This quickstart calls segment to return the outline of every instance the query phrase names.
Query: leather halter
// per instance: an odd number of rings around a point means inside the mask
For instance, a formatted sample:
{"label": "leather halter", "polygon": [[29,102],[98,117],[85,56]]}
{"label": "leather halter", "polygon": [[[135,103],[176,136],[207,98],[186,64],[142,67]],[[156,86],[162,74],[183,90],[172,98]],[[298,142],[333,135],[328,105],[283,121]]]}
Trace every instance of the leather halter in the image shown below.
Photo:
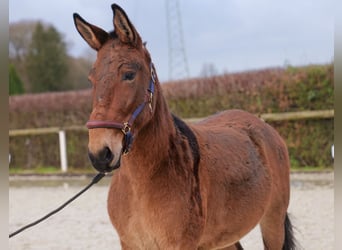
{"label": "leather halter", "polygon": [[128,153],[133,142],[133,136],[131,130],[132,125],[139,114],[143,111],[144,108],[148,103],[152,113],[152,103],[155,86],[156,79],[156,75],[154,71],[154,67],[152,61],[150,64],[151,77],[148,89],[147,90],[145,101],[137,107],[127,122],[120,123],[120,122],[111,121],[89,120],[86,124],[87,129],[102,128],[111,128],[120,129],[124,136],[123,148],[122,151],[124,155]]}

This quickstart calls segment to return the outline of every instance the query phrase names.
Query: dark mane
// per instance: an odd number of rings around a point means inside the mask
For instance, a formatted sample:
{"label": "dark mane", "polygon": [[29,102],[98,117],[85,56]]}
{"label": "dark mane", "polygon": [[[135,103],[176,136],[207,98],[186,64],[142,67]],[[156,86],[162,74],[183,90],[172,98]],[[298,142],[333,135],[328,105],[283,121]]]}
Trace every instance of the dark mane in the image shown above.
{"label": "dark mane", "polygon": [[[187,138],[189,145],[190,146],[193,158],[193,172],[195,177],[196,183],[194,190],[194,196],[198,204],[202,204],[202,200],[200,192],[200,183],[199,172],[200,154],[200,150],[199,145],[197,139],[195,135],[188,125],[182,120],[173,114],[172,113],[173,122],[177,129],[181,134]],[[199,206],[201,216],[203,213],[202,206]]]}
{"label": "dark mane", "polygon": [[198,176],[198,169],[200,158],[200,152],[198,142],[196,137],[193,132],[186,123],[179,118],[173,114],[172,115],[173,121],[177,129],[178,129],[180,133],[184,135],[187,139],[191,148],[192,153],[194,162],[194,168],[195,176]]}

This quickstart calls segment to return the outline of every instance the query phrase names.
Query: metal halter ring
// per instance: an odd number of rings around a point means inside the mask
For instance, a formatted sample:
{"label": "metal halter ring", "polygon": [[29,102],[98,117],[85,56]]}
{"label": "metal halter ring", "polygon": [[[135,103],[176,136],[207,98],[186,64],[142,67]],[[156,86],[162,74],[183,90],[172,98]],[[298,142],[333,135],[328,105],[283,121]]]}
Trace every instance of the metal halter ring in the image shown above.
{"label": "metal halter ring", "polygon": [[125,122],[124,124],[123,122],[123,128],[121,130],[123,133],[124,134],[126,135],[129,131],[130,133],[131,128],[129,124],[127,123],[129,122]]}

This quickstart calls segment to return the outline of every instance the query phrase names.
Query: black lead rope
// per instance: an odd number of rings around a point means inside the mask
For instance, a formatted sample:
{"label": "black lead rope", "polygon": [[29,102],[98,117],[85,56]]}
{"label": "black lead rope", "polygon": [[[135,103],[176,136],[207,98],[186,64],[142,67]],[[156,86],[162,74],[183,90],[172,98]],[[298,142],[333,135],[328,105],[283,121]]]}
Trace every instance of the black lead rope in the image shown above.
{"label": "black lead rope", "polygon": [[9,238],[10,238],[33,226],[34,226],[47,219],[48,218],[61,210],[77,198],[86,191],[92,186],[101,180],[105,175],[104,173],[98,173],[92,180],[90,184],[89,184],[82,190],[66,202],[59,207],[48,214],[32,223],[29,224],[25,226],[10,234],[9,233]]}

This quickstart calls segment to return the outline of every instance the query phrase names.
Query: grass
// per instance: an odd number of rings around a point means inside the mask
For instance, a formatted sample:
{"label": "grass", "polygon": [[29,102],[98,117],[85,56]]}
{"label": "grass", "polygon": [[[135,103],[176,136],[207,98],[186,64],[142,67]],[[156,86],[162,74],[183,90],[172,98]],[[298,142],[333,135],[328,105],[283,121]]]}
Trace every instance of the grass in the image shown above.
{"label": "grass", "polygon": [[44,167],[43,166],[31,169],[15,168],[10,168],[9,170],[9,174],[12,175],[53,175],[72,174],[77,174],[81,175],[86,174],[94,174],[95,170],[92,168],[83,169],[77,168],[69,167],[67,172],[63,173],[60,168],[52,166],[48,166]]}
{"label": "grass", "polygon": [[[67,173],[63,173],[60,168],[51,166],[48,166],[44,167],[38,167],[33,169],[11,168],[9,170],[9,174],[12,175],[55,175],[72,174],[79,175],[90,174],[94,174],[95,170],[92,168],[82,169],[69,167]],[[291,170],[292,173],[300,173],[298,172],[304,173],[323,172],[327,172],[334,171],[334,168],[330,166],[331,167],[320,166],[314,167],[316,166],[307,166],[303,167],[292,167]]]}
{"label": "grass", "polygon": [[291,167],[291,172],[296,173],[301,172],[305,173],[320,172],[327,172],[334,171],[334,168],[330,166],[331,167],[321,166],[316,167],[312,166],[305,166],[303,167]]}

